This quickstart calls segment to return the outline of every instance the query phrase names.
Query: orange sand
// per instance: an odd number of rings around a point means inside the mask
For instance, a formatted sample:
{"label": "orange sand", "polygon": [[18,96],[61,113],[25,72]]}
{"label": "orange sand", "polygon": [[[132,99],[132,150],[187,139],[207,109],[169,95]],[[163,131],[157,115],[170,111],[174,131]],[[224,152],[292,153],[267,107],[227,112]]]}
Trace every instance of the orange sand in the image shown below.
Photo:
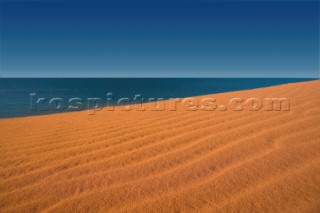
{"label": "orange sand", "polygon": [[0,212],[175,212],[320,212],[320,80],[309,82],[276,86],[267,88],[211,95],[219,102],[238,97],[246,98],[285,97],[290,100],[291,107],[290,111],[252,111],[246,110],[239,112],[231,110],[223,111],[188,111],[184,110],[172,111],[149,111],[141,112],[134,110],[127,112],[118,110],[108,111],[104,109],[93,116],[83,112],[79,112],[11,119],[0,119]]}

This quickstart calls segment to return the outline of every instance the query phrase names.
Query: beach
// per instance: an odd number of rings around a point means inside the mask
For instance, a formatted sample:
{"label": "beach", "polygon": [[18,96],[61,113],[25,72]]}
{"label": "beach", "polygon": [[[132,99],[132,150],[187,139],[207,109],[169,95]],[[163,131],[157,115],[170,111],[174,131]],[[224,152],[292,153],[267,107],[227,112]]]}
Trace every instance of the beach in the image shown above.
{"label": "beach", "polygon": [[[96,110],[64,113],[17,118],[0,119],[0,212],[7,212],[246,212],[320,212],[320,80],[306,82],[285,84],[278,86],[193,97],[187,107],[179,102],[172,108],[173,100],[160,102],[156,104],[166,103],[164,109],[147,103],[129,109],[119,105],[112,110],[107,108]],[[273,98],[284,100],[283,108],[264,105]],[[208,106],[207,98],[214,99],[216,105]],[[198,103],[205,103],[205,107],[201,107]]]}

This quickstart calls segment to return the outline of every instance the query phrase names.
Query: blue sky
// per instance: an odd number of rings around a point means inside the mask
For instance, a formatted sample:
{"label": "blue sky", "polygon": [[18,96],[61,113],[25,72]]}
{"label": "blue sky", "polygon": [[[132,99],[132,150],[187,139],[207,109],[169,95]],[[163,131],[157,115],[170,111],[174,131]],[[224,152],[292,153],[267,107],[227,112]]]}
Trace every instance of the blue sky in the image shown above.
{"label": "blue sky", "polygon": [[319,77],[319,1],[257,0],[245,1],[197,0],[62,0],[1,0],[1,76],[6,77]]}

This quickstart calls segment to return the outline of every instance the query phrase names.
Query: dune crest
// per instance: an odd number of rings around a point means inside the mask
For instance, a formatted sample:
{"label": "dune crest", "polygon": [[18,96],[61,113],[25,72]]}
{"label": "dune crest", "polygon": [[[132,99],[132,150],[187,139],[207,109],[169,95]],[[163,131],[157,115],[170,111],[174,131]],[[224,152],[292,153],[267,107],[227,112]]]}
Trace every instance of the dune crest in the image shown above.
{"label": "dune crest", "polygon": [[236,98],[265,100],[267,98],[287,98],[290,102],[290,110],[256,110],[246,109],[239,111],[217,107],[214,111],[198,110],[187,110],[180,106],[175,110],[149,110],[146,103],[146,111],[101,110],[90,116],[86,111],[78,112],[10,119],[0,119],[0,212],[235,212],[320,212],[320,80],[307,82],[290,84],[258,89],[233,92],[195,97],[195,100],[212,97],[220,104]]}

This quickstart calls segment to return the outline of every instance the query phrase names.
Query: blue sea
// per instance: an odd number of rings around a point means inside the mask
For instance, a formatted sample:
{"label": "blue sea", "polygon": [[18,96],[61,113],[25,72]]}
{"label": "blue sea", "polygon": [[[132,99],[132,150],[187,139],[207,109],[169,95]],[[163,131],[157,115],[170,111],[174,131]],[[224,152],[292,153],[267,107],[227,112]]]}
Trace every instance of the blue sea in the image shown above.
{"label": "blue sea", "polygon": [[[172,98],[178,98],[225,92],[264,87],[289,83],[307,81],[315,79],[273,78],[96,78],[59,78],[55,79],[51,78],[0,78],[0,118],[5,118],[29,116],[65,112],[70,109],[54,109],[50,108],[49,101],[53,99],[68,103],[69,100],[74,98],[84,100],[91,98],[95,98],[106,99],[111,92],[114,99],[127,98],[133,98],[138,94],[142,96],[146,102],[150,98],[161,98],[165,99]],[[83,108],[78,109],[86,109],[91,107],[84,104]],[[42,98],[42,100],[36,104],[36,111],[35,108],[35,102]],[[39,109],[39,104],[42,104]]]}

